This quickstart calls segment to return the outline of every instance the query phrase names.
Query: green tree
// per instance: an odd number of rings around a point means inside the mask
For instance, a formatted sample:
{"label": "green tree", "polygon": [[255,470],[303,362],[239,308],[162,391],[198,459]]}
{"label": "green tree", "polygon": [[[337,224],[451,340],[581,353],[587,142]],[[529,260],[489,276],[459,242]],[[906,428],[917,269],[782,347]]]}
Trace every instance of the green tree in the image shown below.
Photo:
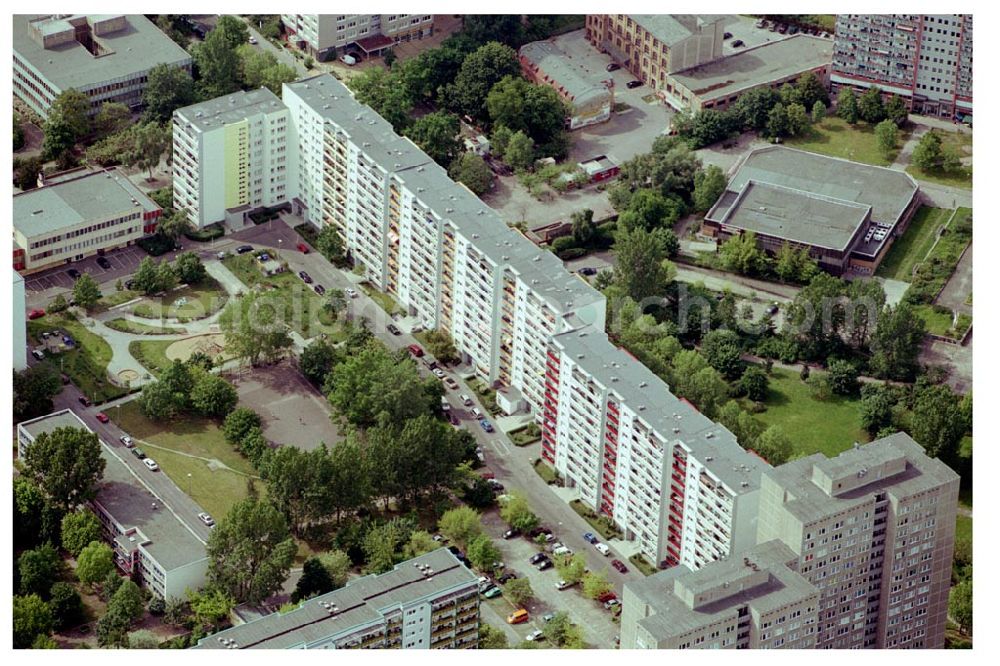
{"label": "green tree", "polygon": [[414,103],[407,88],[398,72],[392,72],[379,68],[369,68],[350,80],[349,85],[354,92],[357,100],[369,106],[392,125],[396,132],[402,132],[410,123],[409,113],[413,109]]}
{"label": "green tree", "polygon": [[12,148],[15,152],[22,149],[25,141],[21,118],[15,113],[13,116],[13,137]]}
{"label": "green tree", "polygon": [[195,285],[201,283],[206,278],[207,274],[206,270],[200,258],[193,252],[188,251],[183,253],[177,257],[174,263],[174,268],[179,279],[183,283],[191,285]]}
{"label": "green tree", "polygon": [[148,180],[153,181],[153,169],[157,167],[165,153],[170,151],[172,143],[172,131],[170,125],[161,125],[155,122],[150,122],[130,128],[133,139],[133,149],[122,161],[127,165],[148,171]]}
{"label": "green tree", "polygon": [[66,512],[94,497],[97,483],[103,474],[105,463],[97,435],[78,428],[61,427],[47,433],[41,433],[27,449],[24,459],[24,475],[34,481],[45,493],[50,504]]}
{"label": "green tree", "polygon": [[181,409],[168,385],[161,381],[154,381],[143,386],[138,402],[141,411],[143,415],[154,421],[163,421],[173,419],[180,413]]}
{"label": "green tree", "polygon": [[48,117],[58,116],[71,132],[75,142],[81,139],[91,132],[91,122],[89,116],[91,105],[87,95],[75,89],[67,89],[55,98],[50,107]]}
{"label": "green tree", "polygon": [[328,340],[316,339],[304,348],[299,358],[299,369],[306,378],[316,386],[322,386],[338,359],[338,355],[336,349]]}
{"label": "green tree", "polygon": [[751,401],[760,402],[764,401],[767,397],[769,381],[767,373],[759,366],[751,365],[743,372],[739,383],[740,389]]}
{"label": "green tree", "polygon": [[44,544],[34,549],[25,551],[18,557],[18,576],[20,583],[20,592],[24,595],[36,594],[44,598],[48,596],[53,583],[57,580],[62,569],[63,565],[58,553],[50,544]]}
{"label": "green tree", "polygon": [[893,154],[897,146],[898,140],[898,129],[896,124],[889,118],[880,122],[876,125],[874,130],[877,146],[884,158],[889,159]]}
{"label": "green tree", "polygon": [[397,63],[394,67],[394,72],[399,74],[401,80],[414,100],[420,102],[432,102],[456,76],[467,52],[449,45],[447,41],[441,47],[427,50],[416,57]]}
{"label": "green tree", "polygon": [[505,633],[501,630],[495,629],[491,625],[481,622],[479,628],[479,637],[478,648],[482,650],[487,650],[506,649],[509,647],[508,640]]}
{"label": "green tree", "polygon": [[131,124],[131,113],[126,105],[118,102],[104,102],[95,116],[93,123],[94,132],[97,137],[103,138],[116,133],[126,130]]}
{"label": "green tree", "polygon": [[251,429],[260,427],[262,422],[260,416],[254,411],[247,407],[239,407],[226,416],[223,425],[223,433],[226,441],[233,445],[239,444]]}
{"label": "green tree", "polygon": [[352,563],[349,557],[345,552],[338,550],[333,550],[320,554],[317,558],[324,566],[333,585],[333,589],[338,589],[346,585],[348,579],[348,575],[352,567]]}
{"label": "green tree", "polygon": [[75,282],[73,288],[73,297],[78,305],[89,312],[97,303],[101,297],[101,293],[96,281],[87,273],[83,273]]}
{"label": "green tree", "polygon": [[796,82],[795,86],[799,94],[799,101],[805,108],[813,108],[816,102],[820,102],[825,106],[829,104],[829,96],[825,86],[814,72],[810,71],[802,74]]}
{"label": "green tree", "polygon": [[415,530],[411,535],[404,549],[406,558],[411,559],[438,549],[440,545],[431,534],[423,530]]}
{"label": "green tree", "polygon": [[919,366],[920,347],[926,332],[926,324],[909,303],[902,301],[896,307],[886,306],[879,317],[877,326],[871,337],[871,367],[878,376],[890,379],[907,381],[914,377]]}
{"label": "green tree", "polygon": [[14,371],[13,378],[13,405],[14,421],[18,422],[53,412],[53,397],[63,389],[58,373],[52,367],[45,365],[35,365],[20,371]]}
{"label": "green tree", "polygon": [[703,338],[701,352],[710,366],[714,368],[728,380],[734,380],[743,373],[743,365],[739,337],[734,331],[726,329],[717,329],[710,332]]}
{"label": "green tree", "polygon": [[794,449],[791,441],[778,425],[772,425],[762,432],[754,444],[754,450],[772,465],[777,467],[790,459]]}
{"label": "green tree", "polygon": [[800,103],[791,103],[786,108],[786,128],[789,136],[798,136],[804,134],[809,127],[810,122],[810,118],[804,105]]}
{"label": "green tree", "polygon": [[383,573],[392,569],[402,556],[402,547],[408,540],[413,530],[406,520],[394,519],[368,529],[363,539],[362,546],[365,558],[367,572],[377,574]]}
{"label": "green tree", "polygon": [[196,95],[195,86],[190,74],[183,68],[160,62],[148,71],[146,86],[143,92],[143,102],[145,107],[144,118],[147,122],[157,122],[164,123],[170,121],[174,111],[192,104],[196,101]]}
{"label": "green tree", "polygon": [[[245,36],[237,42],[235,37],[239,28],[227,21],[226,26],[219,25],[209,33],[203,42],[194,45],[191,49],[193,59],[200,76],[197,87],[203,99],[211,99],[235,92],[241,88],[241,62],[237,49],[248,40]],[[232,17],[223,16],[220,20],[220,24],[225,20]],[[239,21],[245,34],[247,27]]]}
{"label": "green tree", "polygon": [[667,247],[669,231],[660,229],[651,232],[641,228],[628,231],[620,229],[616,234],[615,249],[617,260],[614,270],[615,274],[615,281],[627,295],[637,302],[641,302],[647,298],[663,296],[667,287],[676,275],[676,270],[667,259],[668,253]]}
{"label": "green tree", "polygon": [[446,169],[457,157],[461,149],[461,145],[458,139],[460,128],[459,120],[457,115],[443,111],[437,111],[424,115],[405,130],[404,135],[410,138],[436,162]]}
{"label": "green tree", "polygon": [[942,165],[943,156],[940,136],[932,130],[923,134],[912,154],[911,159],[911,163],[923,171],[929,171],[938,168]]}
{"label": "green tree", "polygon": [[589,572],[583,575],[582,580],[582,590],[585,597],[592,599],[596,599],[603,594],[612,590],[612,586],[607,579],[607,570],[596,572]]}
{"label": "green tree", "polygon": [[757,246],[756,235],[752,230],[739,234],[735,234],[725,241],[719,249],[719,254],[723,265],[727,270],[737,272],[746,275],[758,275],[764,272],[767,264],[766,254]]}
{"label": "green tree", "polygon": [[42,172],[43,162],[40,157],[14,158],[14,185],[23,191],[34,189],[37,185],[38,176]]}
{"label": "green tree", "polygon": [[908,111],[906,104],[900,96],[893,93],[885,107],[885,112],[886,118],[893,121],[898,127],[904,126],[908,121]]}
{"label": "green tree", "polygon": [[488,571],[493,569],[493,563],[501,560],[502,554],[500,550],[489,536],[485,534],[480,534],[468,544],[466,554],[469,559],[477,569],[484,571]]}
{"label": "green tree", "polygon": [[719,423],[731,431],[744,448],[753,448],[758,438],[765,428],[764,424],[742,408],[736,400],[730,400],[718,410],[716,417]]}
{"label": "green tree", "polygon": [[128,649],[158,649],[161,639],[151,631],[143,629],[127,633],[126,641]]}
{"label": "green tree", "polygon": [[53,627],[58,630],[68,629],[79,625],[85,618],[84,608],[81,596],[71,584],[64,582],[56,582],[51,588],[48,603],[52,613],[53,621]]}
{"label": "green tree", "polygon": [[506,163],[513,169],[518,172],[527,171],[531,169],[535,159],[534,141],[527,134],[518,129],[510,138],[507,142],[503,158]]}
{"label": "green tree", "polygon": [[247,89],[258,89],[264,86],[276,95],[280,95],[282,90],[282,84],[291,82],[299,78],[294,68],[278,61],[277,57],[270,51],[256,48],[248,43],[244,43],[237,50],[241,63],[243,80]]}
{"label": "green tree", "polygon": [[160,291],[168,291],[174,288],[177,284],[177,276],[171,264],[162,261],[157,267],[156,276],[156,280]]}
{"label": "green tree", "polygon": [[813,105],[811,109],[811,119],[813,123],[819,123],[826,117],[827,111],[827,105],[818,99]]}
{"label": "green tree", "polygon": [[526,578],[516,578],[510,580],[502,586],[503,596],[516,606],[522,606],[534,597],[533,591],[530,581]]}
{"label": "green tree", "polygon": [[833,393],[840,395],[850,396],[858,393],[859,389],[858,377],[859,373],[855,365],[849,361],[838,359],[831,361],[828,365],[828,375],[827,380]]}
{"label": "green tree", "polygon": [[142,592],[136,583],[131,580],[124,580],[112,596],[108,605],[109,610],[113,608],[121,610],[130,622],[134,622],[142,618],[145,611],[145,605]]}
{"label": "green tree", "polygon": [[541,156],[563,157],[568,146],[565,127],[568,111],[566,105],[552,87],[530,83],[518,74],[504,78],[490,89],[485,102],[491,123],[504,125],[515,132],[522,131],[533,141]]}
{"label": "green tree", "polygon": [[681,380],[678,376],[677,392],[697,406],[709,418],[713,417],[717,410],[726,400],[728,393],[728,386],[718,371],[711,367],[704,367],[693,374],[685,377]]}
{"label": "green tree", "polygon": [[562,580],[570,584],[574,584],[581,581],[587,570],[586,559],[581,553],[576,553],[572,557],[556,561],[556,567]]}
{"label": "green tree", "polygon": [[451,337],[446,331],[439,329],[435,329],[426,332],[425,337],[427,349],[438,361],[445,363],[457,363],[460,359],[460,355]]}
{"label": "green tree", "polygon": [[494,155],[502,156],[505,152],[510,140],[514,133],[510,128],[502,124],[495,124],[490,138],[491,150]]}
{"label": "green tree", "polygon": [[255,367],[263,360],[273,362],[280,358],[293,343],[285,317],[284,303],[281,299],[268,294],[253,291],[228,303],[219,320],[220,326],[225,336],[226,347],[237,357]]}
{"label": "green tree", "polygon": [[493,174],[483,158],[473,153],[462,153],[452,164],[449,168],[449,176],[467,187],[478,197],[490,190],[493,183]]}
{"label": "green tree", "polygon": [[884,104],[882,98],[882,91],[877,86],[873,86],[865,91],[858,100],[858,114],[861,119],[871,125],[875,125],[886,119],[886,114]]}
{"label": "green tree", "polygon": [[447,87],[446,99],[450,100],[450,107],[457,112],[469,115],[478,121],[484,121],[490,116],[487,108],[487,98],[493,87],[507,76],[516,77],[520,75],[520,65],[515,51],[507,45],[496,42],[488,42],[465,58],[453,83]]}
{"label": "green tree", "polygon": [[620,215],[618,219],[618,228],[630,231],[637,228],[641,228],[650,231],[660,228],[668,229],[680,218],[681,210],[676,201],[668,199],[657,191],[648,188],[644,188],[633,193],[626,208]]}
{"label": "green tree", "polygon": [[210,563],[209,575],[212,582],[237,602],[260,602],[278,589],[286,579],[297,549],[283,516],[270,502],[250,497],[234,505],[227,515],[211,532],[207,546]]}
{"label": "green tree", "polygon": [[766,128],[766,136],[773,138],[777,138],[785,136],[789,134],[789,125],[787,112],[784,104],[779,102],[772,107],[768,114],[768,120]]}
{"label": "green tree", "polygon": [[710,165],[704,169],[697,172],[694,178],[694,189],[693,194],[695,210],[699,212],[707,212],[715,203],[724,191],[726,186],[725,174],[718,166]]}
{"label": "green tree", "polygon": [[759,87],[746,92],[738,98],[732,108],[738,118],[742,128],[760,131],[765,130],[768,124],[770,110],[780,102],[780,93],[768,87]]}
{"label": "green tree", "polygon": [[535,528],[540,522],[538,516],[533,513],[529,504],[525,496],[518,491],[510,491],[508,498],[501,507],[500,512],[500,517],[513,528],[523,532],[527,532]]}
{"label": "green tree", "polygon": [[345,260],[345,250],[343,241],[334,225],[324,225],[320,230],[315,243],[316,248],[329,262],[339,265]]}
{"label": "green tree", "polygon": [[469,14],[462,17],[462,34],[467,37],[475,44],[485,44],[489,42],[500,42],[514,48],[520,47],[524,39],[523,26],[521,22],[521,17],[515,14],[490,15],[480,14]]}
{"label": "green tree", "polygon": [[590,242],[594,235],[595,231],[593,220],[594,212],[590,209],[583,209],[585,210],[575,212],[571,215],[572,235],[573,241],[579,246],[585,246]]}
{"label": "green tree", "polygon": [[837,116],[851,124],[856,124],[859,118],[858,100],[852,88],[848,87],[842,87],[838,93],[837,104]]}
{"label": "green tree", "polygon": [[223,590],[216,587],[210,587],[196,593],[188,592],[188,600],[193,618],[198,625],[217,629],[229,618],[232,608],[236,605],[233,598]]}
{"label": "green tree", "polygon": [[159,221],[156,230],[156,234],[170,240],[177,240],[184,234],[192,229],[192,224],[186,212],[172,209],[164,212]]}
{"label": "green tree", "polygon": [[329,573],[321,561],[317,557],[307,559],[304,563],[302,574],[291,596],[291,601],[296,603],[331,591],[335,588]]}
{"label": "green tree", "polygon": [[113,553],[108,545],[98,541],[91,541],[81,552],[77,559],[76,576],[84,584],[94,585],[104,580],[114,569]]}
{"label": "green tree", "polygon": [[582,632],[578,626],[570,622],[567,612],[559,612],[543,626],[543,631],[545,638],[549,640],[552,644],[560,648],[569,649],[581,649],[585,647]]}
{"label": "green tree", "polygon": [[200,375],[194,385],[190,395],[191,405],[199,415],[211,417],[223,417],[231,412],[236,406],[238,399],[238,394],[234,386],[228,381],[220,376],[205,372]]}
{"label": "green tree", "polygon": [[88,509],[79,509],[65,515],[61,522],[61,542],[64,549],[75,557],[79,556],[82,551],[90,542],[100,540],[101,536],[101,524],[93,512]]}
{"label": "green tree", "polygon": [[445,512],[438,521],[438,530],[452,542],[464,547],[483,532],[479,513],[468,507],[459,507]]}
{"label": "green tree", "polygon": [[121,606],[113,606],[109,604],[105,614],[98,620],[95,631],[99,646],[107,648],[127,646],[127,634],[132,622],[126,612]]}
{"label": "green tree", "polygon": [[956,622],[959,626],[960,631],[964,634],[968,634],[972,630],[973,608],[972,580],[967,580],[959,583],[950,590],[948,604],[948,616]]}
{"label": "green tree", "polygon": [[847,291],[844,281],[822,272],[814,276],[810,282],[798,292],[793,301],[785,310],[785,325],[788,335],[798,342],[801,357],[808,359],[827,358],[840,341],[845,321],[845,313],[840,301]]}
{"label": "green tree", "polygon": [[13,648],[18,649],[30,648],[38,636],[47,637],[53,629],[53,616],[50,608],[36,593],[25,596],[15,596],[13,600]]}
{"label": "green tree", "polygon": [[861,425],[870,435],[874,435],[892,424],[894,406],[900,401],[896,390],[891,385],[870,383],[864,385],[861,389],[861,398],[859,406],[861,417]]}
{"label": "green tree", "polygon": [[965,425],[958,398],[947,385],[932,385],[915,389],[913,408],[910,424],[910,434],[925,450],[929,457],[939,457],[948,462],[953,462],[957,458],[959,444],[965,433]]}
{"label": "green tree", "polygon": [[140,263],[138,268],[133,278],[136,288],[148,295],[153,294],[159,291],[159,283],[157,277],[157,271],[156,262],[150,257],[145,257]]}
{"label": "green tree", "polygon": [[69,123],[61,114],[51,112],[43,127],[44,139],[43,137],[42,153],[45,160],[63,159],[66,154],[71,152],[77,142],[77,136]]}

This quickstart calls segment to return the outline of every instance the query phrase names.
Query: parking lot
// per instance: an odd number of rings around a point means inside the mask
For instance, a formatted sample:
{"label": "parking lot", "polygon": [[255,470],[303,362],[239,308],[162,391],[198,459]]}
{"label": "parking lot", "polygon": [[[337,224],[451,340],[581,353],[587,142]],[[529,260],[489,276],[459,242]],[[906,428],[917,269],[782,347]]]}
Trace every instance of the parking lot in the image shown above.
{"label": "parking lot", "polygon": [[[495,511],[483,516],[483,525],[501,550],[506,569],[516,572],[518,578],[528,578],[535,596],[526,606],[531,616],[531,621],[512,627],[522,639],[535,629],[541,629],[544,625],[542,617],[545,613],[566,611],[571,621],[581,626],[586,642],[593,647],[607,649],[615,648],[615,639],[619,634],[619,625],[613,621],[611,613],[605,610],[600,603],[584,597],[580,585],[561,591],[555,588],[561,576],[555,567],[542,572],[528,562],[541,548],[523,536],[505,540],[500,536],[508,528]],[[493,600],[482,599],[484,604],[490,604],[497,613],[505,616],[515,609],[506,599],[499,597]],[[558,540],[560,536],[557,530],[554,534]],[[607,558],[609,568],[611,558]]]}
{"label": "parking lot", "polygon": [[57,266],[27,277],[25,281],[26,291],[46,296],[54,296],[58,292],[72,289],[75,280],[66,272],[71,268],[90,275],[100,284],[115,281],[120,278],[134,273],[142,259],[148,255],[137,245],[108,252],[104,256],[112,266],[108,269],[103,268],[96,263],[99,257],[95,256],[63,266]]}

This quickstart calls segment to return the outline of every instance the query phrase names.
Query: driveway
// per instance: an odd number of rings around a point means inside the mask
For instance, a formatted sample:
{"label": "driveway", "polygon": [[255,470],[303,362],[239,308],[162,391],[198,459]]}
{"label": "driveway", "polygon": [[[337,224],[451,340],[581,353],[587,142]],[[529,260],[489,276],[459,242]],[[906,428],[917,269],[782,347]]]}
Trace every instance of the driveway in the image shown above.
{"label": "driveway", "polygon": [[949,372],[946,382],[958,392],[965,393],[972,389],[973,373],[973,335],[970,334],[965,345],[952,344],[928,338],[923,342],[919,359],[921,363],[939,365],[944,366]]}
{"label": "driveway", "polygon": [[972,306],[965,301],[973,290],[973,264],[972,260],[973,250],[971,242],[958,264],[954,272],[935,301],[936,304],[944,306],[954,311],[972,315]]}

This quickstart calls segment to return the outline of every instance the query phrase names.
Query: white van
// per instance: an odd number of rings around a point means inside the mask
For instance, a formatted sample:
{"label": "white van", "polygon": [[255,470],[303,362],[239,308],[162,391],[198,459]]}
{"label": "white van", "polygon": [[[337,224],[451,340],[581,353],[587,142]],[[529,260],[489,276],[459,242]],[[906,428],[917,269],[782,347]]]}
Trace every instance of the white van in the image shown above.
{"label": "white van", "polygon": [[352,55],[348,54],[344,54],[340,58],[342,62],[350,66],[356,65],[357,61]]}
{"label": "white van", "polygon": [[594,545],[595,549],[599,552],[606,557],[610,555],[610,548],[604,543],[599,542]]}

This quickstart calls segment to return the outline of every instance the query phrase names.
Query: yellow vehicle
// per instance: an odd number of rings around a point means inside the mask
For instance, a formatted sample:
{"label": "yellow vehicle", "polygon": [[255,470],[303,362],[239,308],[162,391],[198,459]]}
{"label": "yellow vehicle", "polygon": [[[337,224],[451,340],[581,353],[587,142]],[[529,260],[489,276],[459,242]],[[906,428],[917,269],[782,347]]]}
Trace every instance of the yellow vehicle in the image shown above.
{"label": "yellow vehicle", "polygon": [[510,624],[518,624],[526,622],[530,619],[528,611],[524,609],[519,609],[511,613],[507,618],[507,622]]}

